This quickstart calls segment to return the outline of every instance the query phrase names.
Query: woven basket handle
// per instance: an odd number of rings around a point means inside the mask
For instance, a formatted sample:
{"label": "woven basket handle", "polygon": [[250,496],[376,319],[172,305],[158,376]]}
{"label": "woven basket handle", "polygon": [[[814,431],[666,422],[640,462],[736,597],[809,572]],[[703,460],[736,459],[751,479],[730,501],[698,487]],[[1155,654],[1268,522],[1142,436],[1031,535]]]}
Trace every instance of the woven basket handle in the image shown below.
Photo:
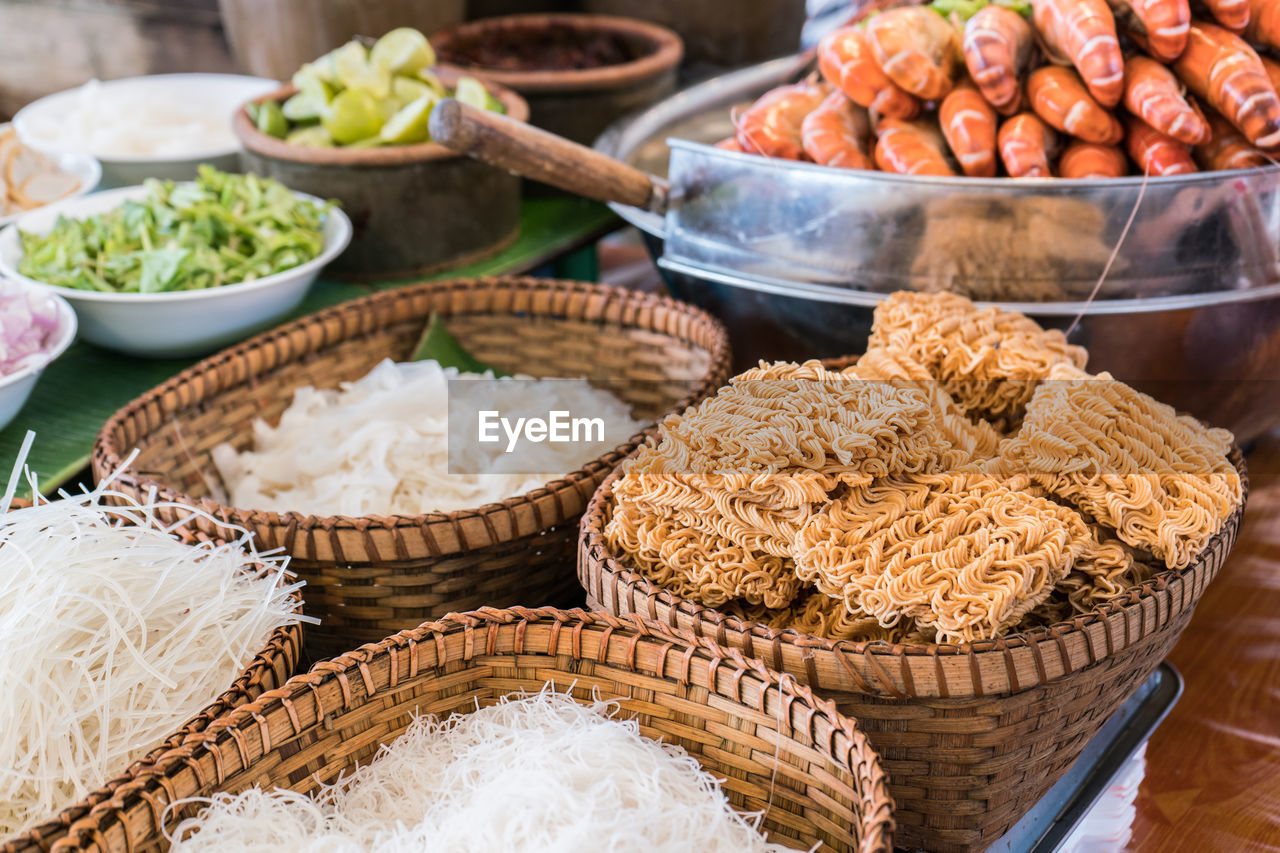
{"label": "woven basket handle", "polygon": [[663,181],[596,151],[530,125],[447,98],[434,108],[429,122],[432,140],[460,153],[464,153],[489,164],[599,201],[620,203],[662,214],[666,210],[667,188]]}

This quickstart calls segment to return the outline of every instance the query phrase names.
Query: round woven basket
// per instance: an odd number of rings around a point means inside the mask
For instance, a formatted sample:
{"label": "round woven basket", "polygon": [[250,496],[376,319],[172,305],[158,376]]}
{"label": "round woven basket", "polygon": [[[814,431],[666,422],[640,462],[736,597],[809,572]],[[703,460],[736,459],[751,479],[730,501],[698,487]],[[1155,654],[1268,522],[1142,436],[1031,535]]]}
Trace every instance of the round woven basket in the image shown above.
{"label": "round woven basket", "polygon": [[291,568],[306,581],[305,610],[323,621],[308,631],[308,650],[316,657],[328,657],[453,611],[514,604],[569,606],[582,602],[573,571],[579,517],[597,486],[647,432],[541,489],[472,510],[411,516],[323,517],[233,508],[211,498],[217,476],[209,451],[225,441],[243,450],[251,441],[254,420],[277,421],[299,386],[330,388],[361,377],[383,358],[408,358],[432,312],[445,317],[450,332],[477,358],[497,368],[535,376],[607,378],[609,390],[631,406],[636,419],[657,420],[706,396],[727,380],[730,347],[722,327],[702,311],[668,299],[600,285],[530,278],[444,280],[385,292],[340,305],[283,326],[206,359],[126,406],[106,422],[92,454],[95,478],[117,470],[135,447],[139,457],[115,480],[118,490],[143,496],[154,487],[162,499],[190,505],[254,532],[259,549],[282,548],[291,558]]}
{"label": "round woven basket", "polygon": [[[1015,824],[1071,765],[1099,728],[1148,676],[1176,643],[1205,587],[1216,574],[1233,546],[1244,509],[1243,503],[1189,568],[1160,572],[1125,597],[1058,625],[988,641],[959,645],[832,641],[739,619],[682,598],[655,585],[611,554],[604,538],[604,524],[618,470],[597,491],[582,519],[578,572],[590,609],[621,616],[631,614],[715,641],[795,677],[857,720],[882,758],[896,806],[898,845],[945,853],[982,850]],[[1249,483],[1238,448],[1231,459],[1241,472],[1246,499]]]}
{"label": "round woven basket", "polygon": [[[64,838],[73,823],[88,814],[95,806],[110,799],[115,788],[131,780],[140,768],[152,764],[157,757],[186,741],[188,737],[203,731],[216,719],[228,711],[255,700],[263,694],[281,687],[299,668],[303,643],[303,629],[300,622],[274,629],[263,647],[228,688],[178,729],[126,768],[121,768],[121,773],[79,802],[66,808],[49,820],[25,833],[5,839],[0,836],[0,853],[30,853],[49,850],[58,840]],[[14,500],[13,507],[29,505],[28,501]]]}
{"label": "round woven basket", "polygon": [[318,665],[260,701],[232,712],[163,756],[74,826],[58,849],[118,853],[167,849],[161,819],[170,831],[192,808],[164,809],[177,799],[240,791],[255,784],[309,792],[365,761],[405,729],[414,713],[468,712],[507,694],[538,691],[548,683],[586,703],[598,697],[619,700],[620,714],[636,719],[644,735],[682,746],[718,778],[735,809],[764,812],[763,826],[773,840],[803,850],[821,842],[829,850],[890,853],[893,827],[892,808],[878,760],[854,722],[792,680],[707,641],[656,634],[640,622],[578,611],[487,608],[424,625]]}

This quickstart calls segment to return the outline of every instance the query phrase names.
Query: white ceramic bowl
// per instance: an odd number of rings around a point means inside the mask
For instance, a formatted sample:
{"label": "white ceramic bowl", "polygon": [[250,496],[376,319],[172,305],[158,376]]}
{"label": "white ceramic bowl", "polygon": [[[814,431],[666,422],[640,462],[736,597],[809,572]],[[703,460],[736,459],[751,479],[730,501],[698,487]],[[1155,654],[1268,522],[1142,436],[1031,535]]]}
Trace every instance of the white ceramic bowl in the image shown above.
{"label": "white ceramic bowl", "polygon": [[[0,232],[0,274],[56,292],[75,307],[82,337],[91,343],[129,354],[150,357],[184,357],[208,353],[268,327],[298,306],[323,267],[344,251],[353,234],[350,221],[339,209],[332,210],[324,222],[324,248],[319,256],[295,268],[248,282],[201,290],[166,293],[103,293],[47,285],[20,275],[18,267],[23,255],[19,231],[48,234],[59,215],[80,219],[112,210],[127,200],[145,197],[145,187],[128,187],[60,202],[29,212]],[[297,192],[297,198],[319,202],[318,198]]]}
{"label": "white ceramic bowl", "polygon": [[[50,155],[60,170],[78,177],[80,185],[75,191],[61,200],[76,198],[87,194],[97,188],[101,180],[102,170],[98,161],[89,154],[71,152],[55,152]],[[23,212],[0,216],[0,228],[23,216]],[[10,127],[10,123],[0,123],[0,134]]]}
{"label": "white ceramic bowl", "polygon": [[50,292],[50,288],[36,287],[21,281],[12,281],[11,285],[21,288],[38,290],[40,295],[52,299],[55,303],[59,320],[59,325],[51,346],[46,352],[46,358],[11,374],[0,376],[0,430],[4,429],[14,419],[29,397],[41,373],[47,365],[60,356],[71,345],[77,330],[76,315],[69,303],[58,294]]}
{"label": "white ceramic bowl", "polygon": [[[167,103],[176,103],[207,115],[225,116],[226,133],[217,140],[168,154],[131,154],[108,150],[95,150],[68,131],[76,125],[71,118],[82,95],[82,87],[49,95],[22,108],[14,118],[13,123],[23,143],[43,151],[87,153],[101,161],[103,188],[133,186],[150,177],[184,180],[194,179],[198,165],[208,163],[223,171],[239,171],[241,147],[231,130],[231,120],[237,109],[245,102],[279,88],[279,82],[256,77],[222,74],[184,73],[145,76],[100,82],[92,97],[103,105],[115,98],[144,100],[160,109]],[[132,109],[112,111],[122,125],[141,121]]]}

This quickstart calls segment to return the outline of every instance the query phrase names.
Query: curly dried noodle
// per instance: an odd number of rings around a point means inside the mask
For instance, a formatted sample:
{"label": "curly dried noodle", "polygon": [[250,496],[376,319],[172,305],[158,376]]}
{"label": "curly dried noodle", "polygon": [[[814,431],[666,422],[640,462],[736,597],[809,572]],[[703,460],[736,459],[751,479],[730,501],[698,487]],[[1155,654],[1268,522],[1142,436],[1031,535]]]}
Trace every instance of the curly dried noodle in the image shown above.
{"label": "curly dried noodle", "polygon": [[1185,568],[1242,502],[1240,476],[1227,457],[1232,439],[1109,377],[1085,373],[1086,351],[1019,314],[978,307],[954,294],[897,293],[878,307],[868,352],[852,367],[833,372],[818,362],[763,364],[734,378],[714,397],[664,423],[658,436],[641,449],[615,484],[605,532],[609,547],[648,579],[678,595],[747,619],[832,639],[965,643],[1061,621],[1125,595],[1161,567]]}

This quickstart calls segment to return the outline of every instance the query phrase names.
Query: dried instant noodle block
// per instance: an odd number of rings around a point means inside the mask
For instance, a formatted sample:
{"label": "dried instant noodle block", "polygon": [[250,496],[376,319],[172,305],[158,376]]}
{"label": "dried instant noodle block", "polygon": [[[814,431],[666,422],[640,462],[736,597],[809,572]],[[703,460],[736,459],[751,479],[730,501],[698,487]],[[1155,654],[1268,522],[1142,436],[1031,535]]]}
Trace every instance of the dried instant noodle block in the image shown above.
{"label": "dried instant noodle block", "polygon": [[642,447],[613,486],[615,507],[605,530],[609,543],[652,581],[678,594],[714,607],[735,598],[776,609],[789,605],[801,588],[791,566],[795,536],[837,489],[865,485],[886,474],[944,470],[969,458],[953,449],[936,424],[927,391],[886,382],[868,382],[812,363],[762,365],[733,379],[728,387],[688,412],[665,421],[661,439]]}
{"label": "dried instant noodle block", "polygon": [[1242,502],[1241,476],[1227,456],[1233,438],[1227,430],[1211,429],[1103,373],[1095,377],[1063,366],[1036,390],[1020,432],[1001,449],[1006,470],[1022,470],[1058,497],[1073,504],[1130,545],[1148,551],[1171,568],[1187,567]]}
{"label": "dried instant noodle block", "polygon": [[[883,627],[893,627],[909,620],[920,630],[936,632],[937,641],[955,643],[991,638],[1015,625],[1028,612],[1047,598],[1080,558],[1106,559],[1085,521],[1070,508],[1014,490],[995,479],[981,474],[949,474],[923,477],[884,479],[869,487],[856,488],[827,506],[802,530],[796,544],[796,570],[800,577],[826,594],[840,597],[852,615],[873,615]],[[1125,562],[1129,555],[1115,548],[1110,556]]]}
{"label": "dried instant noodle block", "polygon": [[857,377],[825,369],[818,361],[800,364],[780,363],[749,370],[730,380],[730,385],[685,414],[673,416],[663,423],[658,453],[666,462],[654,466],[655,473],[746,473],[752,476],[794,468],[829,471],[846,478],[885,476],[890,473],[944,470],[953,463],[946,455],[950,447],[936,427],[928,394],[924,389],[885,382],[860,382]]}
{"label": "dried instant noodle block", "polygon": [[801,585],[790,559],[770,555],[745,547],[708,529],[692,514],[670,509],[650,511],[625,502],[615,506],[603,532],[612,551],[626,554],[634,568],[654,583],[678,595],[711,607],[718,607],[734,599],[771,608],[785,608],[799,592]]}
{"label": "dried instant noodle block", "polygon": [[870,347],[846,373],[865,380],[911,381],[928,393],[936,424],[944,439],[967,457],[966,462],[986,460],[996,456],[1002,436],[987,420],[969,418],[956,404],[954,400],[938,380],[934,379],[928,369],[903,347]]}
{"label": "dried instant noodle block", "polygon": [[1088,355],[1083,348],[1068,344],[1061,331],[1045,330],[1024,315],[991,307],[979,309],[970,301],[954,294],[897,292],[877,305],[869,348],[901,348],[926,367],[954,399],[961,410],[976,417],[1018,417],[1039,383],[1054,365],[1066,363],[1083,369]]}

